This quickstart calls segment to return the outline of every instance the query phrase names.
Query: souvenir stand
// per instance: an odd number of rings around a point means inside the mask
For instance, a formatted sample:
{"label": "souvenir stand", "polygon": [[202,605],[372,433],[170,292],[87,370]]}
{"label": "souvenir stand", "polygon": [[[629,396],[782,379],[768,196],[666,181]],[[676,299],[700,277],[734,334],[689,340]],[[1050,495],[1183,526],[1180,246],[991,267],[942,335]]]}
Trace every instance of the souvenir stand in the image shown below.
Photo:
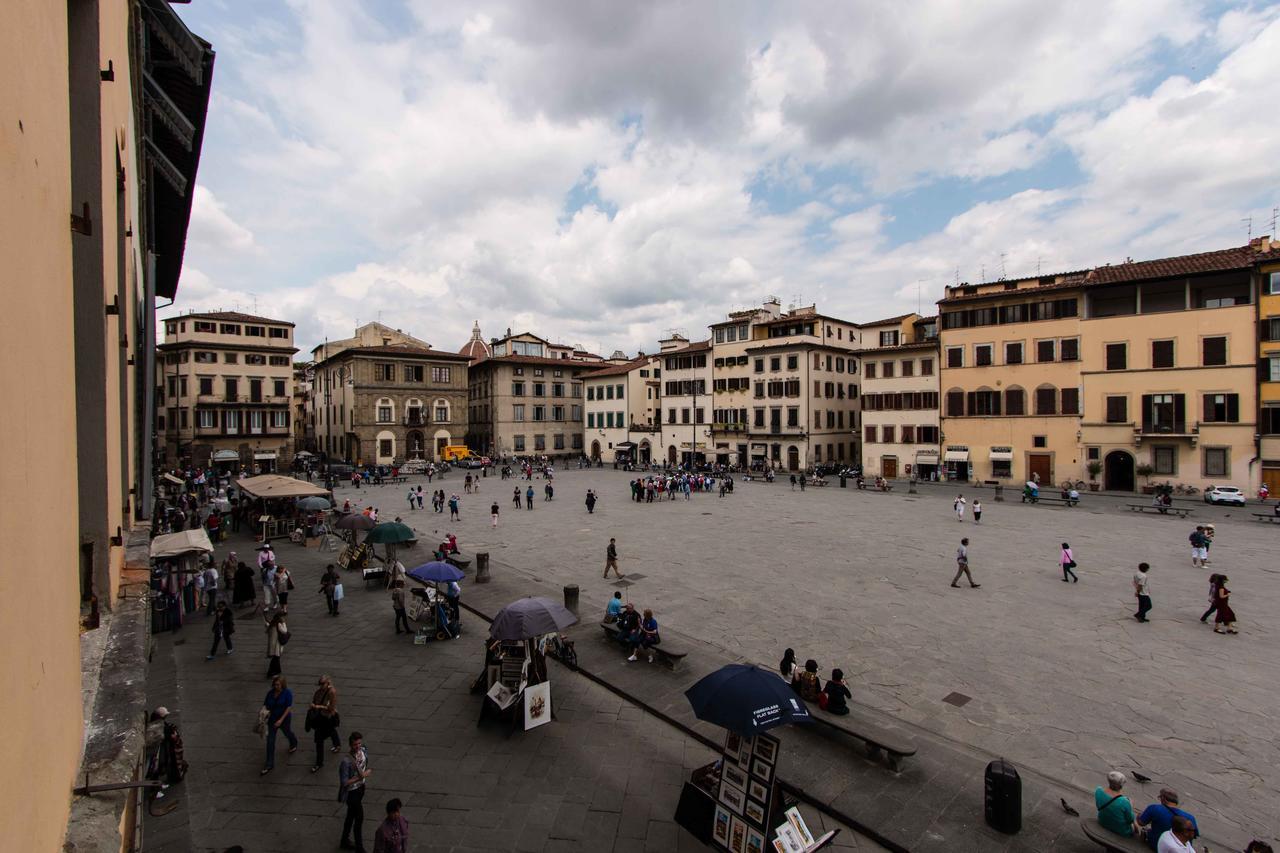
{"label": "souvenir stand", "polygon": [[685,693],[698,718],[727,728],[720,759],[695,770],[683,788],[674,820],[701,841],[716,849],[740,853],[809,853],[829,845],[839,830],[815,837],[808,828],[795,801],[784,797],[776,780],[782,749],[781,741],[767,730],[789,723],[809,723],[809,711],[787,683],[774,673],[751,666],[729,665],[705,677]]}
{"label": "souvenir stand", "polygon": [[184,614],[196,610],[199,605],[194,584],[195,576],[202,570],[200,563],[202,557],[215,549],[203,527],[155,537],[151,542],[150,555],[153,565],[151,586],[152,592],[152,633],[181,629]]}
{"label": "souvenir stand", "polygon": [[485,647],[485,669],[474,685],[474,692],[483,692],[480,722],[492,715],[507,723],[511,730],[535,728],[554,719],[546,659],[548,644],[562,630],[577,622],[577,617],[552,599],[530,597],[510,604],[498,613],[491,626],[490,638]]}

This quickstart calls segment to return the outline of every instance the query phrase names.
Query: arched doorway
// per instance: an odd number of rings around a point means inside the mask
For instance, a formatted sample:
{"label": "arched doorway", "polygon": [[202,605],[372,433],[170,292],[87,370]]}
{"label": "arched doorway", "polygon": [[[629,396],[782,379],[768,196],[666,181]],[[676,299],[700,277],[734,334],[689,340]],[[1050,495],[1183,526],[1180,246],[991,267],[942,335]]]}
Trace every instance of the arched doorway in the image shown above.
{"label": "arched doorway", "polygon": [[799,469],[800,465],[800,460],[798,448],[795,446],[789,446],[787,450],[787,466],[789,471],[795,471]]}
{"label": "arched doorway", "polygon": [[1108,490],[1125,491],[1133,491],[1135,487],[1135,466],[1134,457],[1128,452],[1121,450],[1115,450],[1106,455],[1104,465],[1104,488]]}
{"label": "arched doorway", "polygon": [[599,441],[592,441],[590,458],[594,461],[599,461],[600,457],[601,449]]}
{"label": "arched doorway", "polygon": [[678,460],[677,449],[674,445],[670,445],[668,451],[668,462],[673,466],[678,465]]}
{"label": "arched doorway", "polygon": [[646,465],[650,464],[651,460],[651,447],[650,442],[646,439],[641,441],[639,448],[639,462]]}

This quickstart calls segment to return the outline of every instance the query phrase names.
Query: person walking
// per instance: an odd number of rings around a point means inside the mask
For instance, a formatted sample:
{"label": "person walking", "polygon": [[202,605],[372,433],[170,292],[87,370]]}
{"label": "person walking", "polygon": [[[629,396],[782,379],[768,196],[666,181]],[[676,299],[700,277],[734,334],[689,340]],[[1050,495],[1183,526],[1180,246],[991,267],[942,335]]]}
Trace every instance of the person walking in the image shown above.
{"label": "person walking", "polygon": [[513,501],[514,507],[518,510],[521,506],[521,491],[518,486],[514,488],[513,495]]}
{"label": "person walking", "polygon": [[206,604],[206,615],[213,616],[219,596],[219,572],[210,554],[210,562],[202,574]]}
{"label": "person walking", "polygon": [[547,482],[544,487],[544,501],[552,501],[553,499],[554,490],[551,482]]}
{"label": "person walking", "polygon": [[226,603],[219,601],[216,606],[212,628],[213,640],[210,652],[206,658],[207,662],[215,658],[220,640],[225,643],[227,656],[234,651],[232,636],[235,631],[233,613]]}
{"label": "person walking", "polygon": [[589,514],[593,514],[597,499],[597,498],[593,490],[588,489],[586,495],[585,504]]}
{"label": "person walking", "polygon": [[460,499],[458,494],[454,493],[450,496],[448,504],[450,511],[450,521],[460,521],[460,514],[459,510],[460,506]]}
{"label": "person walking", "polygon": [[1227,585],[1228,579],[1226,575],[1220,575],[1217,589],[1215,625],[1214,629],[1215,633],[1238,634],[1235,626],[1236,617],[1230,603],[1230,597],[1231,593]]}
{"label": "person walking", "polygon": [[233,604],[237,605],[256,604],[256,590],[253,569],[243,562],[238,562],[233,579]]}
{"label": "person walking", "polygon": [[965,510],[966,502],[962,494],[959,494],[953,503],[953,508],[956,514],[957,521],[962,523]]}
{"label": "person walking", "polygon": [[[363,744],[363,738],[361,732],[353,731],[348,737],[349,751],[343,757],[339,766],[339,789],[338,800],[347,806],[340,843],[340,849],[354,849],[360,853],[365,853],[362,840],[363,800],[366,788],[366,780],[371,772],[368,766],[368,756]],[[354,835],[354,846],[351,840]]]}
{"label": "person walking", "polygon": [[1077,564],[1074,559],[1073,553],[1068,543],[1063,542],[1061,547],[1060,558],[1060,564],[1063,574],[1062,581],[1067,583],[1069,574],[1072,582],[1078,582],[1078,577],[1073,570],[1075,569]]}
{"label": "person walking", "polygon": [[373,853],[408,853],[409,835],[408,821],[401,815],[402,802],[397,798],[392,798],[386,805],[386,817],[375,832]]}
{"label": "person walking", "polygon": [[293,754],[298,749],[298,740],[291,729],[291,722],[293,695],[283,675],[277,674],[272,678],[272,685],[265,697],[263,707],[266,711],[266,761],[259,775],[267,775],[274,767],[274,755],[277,733],[282,731],[289,743],[288,753]]}
{"label": "person walking", "polygon": [[331,740],[331,752],[336,753],[340,750],[340,742],[337,730],[340,720],[337,708],[337,692],[328,674],[319,676],[317,689],[313,695],[308,711],[306,723],[313,733],[315,748],[315,763],[309,771],[314,774],[322,768],[324,763],[324,743]]}
{"label": "person walking", "polygon": [[278,606],[276,577],[277,568],[274,562],[269,562],[261,567],[262,581],[264,597],[264,609],[273,609]]}
{"label": "person walking", "polygon": [[275,572],[275,585],[276,597],[282,610],[287,608],[289,592],[294,586],[289,571],[284,567],[278,567]]}
{"label": "person walking", "polygon": [[325,595],[327,606],[327,611],[330,616],[337,616],[339,612],[339,601],[335,596],[336,590],[340,583],[340,578],[333,564],[328,564],[324,573],[321,578],[320,592]]}
{"label": "person walking", "polygon": [[621,579],[624,576],[619,572],[617,558],[616,539],[610,538],[606,551],[606,562],[603,577],[607,579],[610,568],[614,571],[617,578]]}
{"label": "person walking", "polygon": [[790,480],[791,490],[794,491],[797,483],[797,478],[794,473],[790,475]]}
{"label": "person walking", "polygon": [[391,596],[395,617],[395,631],[397,635],[402,633],[401,625],[403,624],[403,633],[413,633],[408,623],[404,587],[404,581],[396,581],[391,590]]}
{"label": "person walking", "polygon": [[416,509],[416,493],[414,487],[410,486],[408,490],[407,498],[409,507],[408,508],[412,511]]}
{"label": "person walking", "polygon": [[265,610],[263,614],[267,637],[267,655],[270,660],[267,677],[272,678],[278,676],[282,672],[281,657],[284,647],[287,643],[289,638],[288,628],[285,620],[286,610],[277,610],[270,618],[266,617]]}
{"label": "person walking", "polygon": [[424,509],[424,498],[422,486],[419,484],[416,488],[416,493],[415,493],[417,508],[420,511]]}
{"label": "person walking", "polygon": [[806,488],[807,480],[806,475],[802,472],[799,476],[798,480],[799,480],[800,489],[803,493]]}
{"label": "person walking", "polygon": [[958,581],[963,574],[968,580],[971,588],[979,588],[981,585],[974,582],[969,568],[968,549],[969,542],[968,538],[962,538],[961,543],[956,552],[957,571],[951,584],[952,587],[959,587]]}
{"label": "person walking", "polygon": [[1138,609],[1134,616],[1137,621],[1145,623],[1149,621],[1146,614],[1152,609],[1152,602],[1149,592],[1149,578],[1148,574],[1150,567],[1148,563],[1143,562],[1138,565],[1137,571],[1133,577],[1133,584],[1135,595],[1138,601]]}
{"label": "person walking", "polygon": [[980,500],[975,499],[972,509],[974,524],[980,524],[982,513],[982,505]]}
{"label": "person walking", "polygon": [[1218,588],[1221,583],[1222,575],[1218,573],[1210,574],[1209,585],[1208,608],[1200,618],[1201,623],[1207,622],[1208,617],[1214,613],[1218,607]]}
{"label": "person walking", "polygon": [[499,505],[496,500],[491,505],[490,512],[491,510],[491,524],[492,528],[497,528],[499,520]]}
{"label": "person walking", "polygon": [[533,510],[533,505],[535,493],[534,489],[531,484],[527,489],[526,494],[526,506],[527,510]]}

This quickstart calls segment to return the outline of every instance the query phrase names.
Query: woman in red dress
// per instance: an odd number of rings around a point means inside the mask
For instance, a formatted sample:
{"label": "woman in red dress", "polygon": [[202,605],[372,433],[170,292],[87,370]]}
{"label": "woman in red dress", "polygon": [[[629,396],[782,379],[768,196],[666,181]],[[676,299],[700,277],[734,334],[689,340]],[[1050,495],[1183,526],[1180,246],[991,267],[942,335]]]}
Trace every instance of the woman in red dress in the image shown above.
{"label": "woman in red dress", "polygon": [[1214,632],[1219,633],[1237,634],[1238,632],[1235,627],[1236,617],[1230,605],[1230,591],[1227,586],[1228,580],[1227,576],[1220,575],[1217,590],[1217,607]]}

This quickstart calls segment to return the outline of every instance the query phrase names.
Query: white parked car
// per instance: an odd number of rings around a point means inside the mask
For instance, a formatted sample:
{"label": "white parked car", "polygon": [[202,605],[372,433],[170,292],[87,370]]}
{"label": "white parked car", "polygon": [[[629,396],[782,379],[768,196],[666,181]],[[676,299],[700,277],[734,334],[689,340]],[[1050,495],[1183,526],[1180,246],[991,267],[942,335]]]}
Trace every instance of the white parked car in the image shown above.
{"label": "white parked car", "polygon": [[1246,498],[1244,493],[1238,488],[1231,486],[1216,486],[1205,490],[1204,497],[1205,503],[1216,504],[1228,504],[1242,507],[1246,505]]}

